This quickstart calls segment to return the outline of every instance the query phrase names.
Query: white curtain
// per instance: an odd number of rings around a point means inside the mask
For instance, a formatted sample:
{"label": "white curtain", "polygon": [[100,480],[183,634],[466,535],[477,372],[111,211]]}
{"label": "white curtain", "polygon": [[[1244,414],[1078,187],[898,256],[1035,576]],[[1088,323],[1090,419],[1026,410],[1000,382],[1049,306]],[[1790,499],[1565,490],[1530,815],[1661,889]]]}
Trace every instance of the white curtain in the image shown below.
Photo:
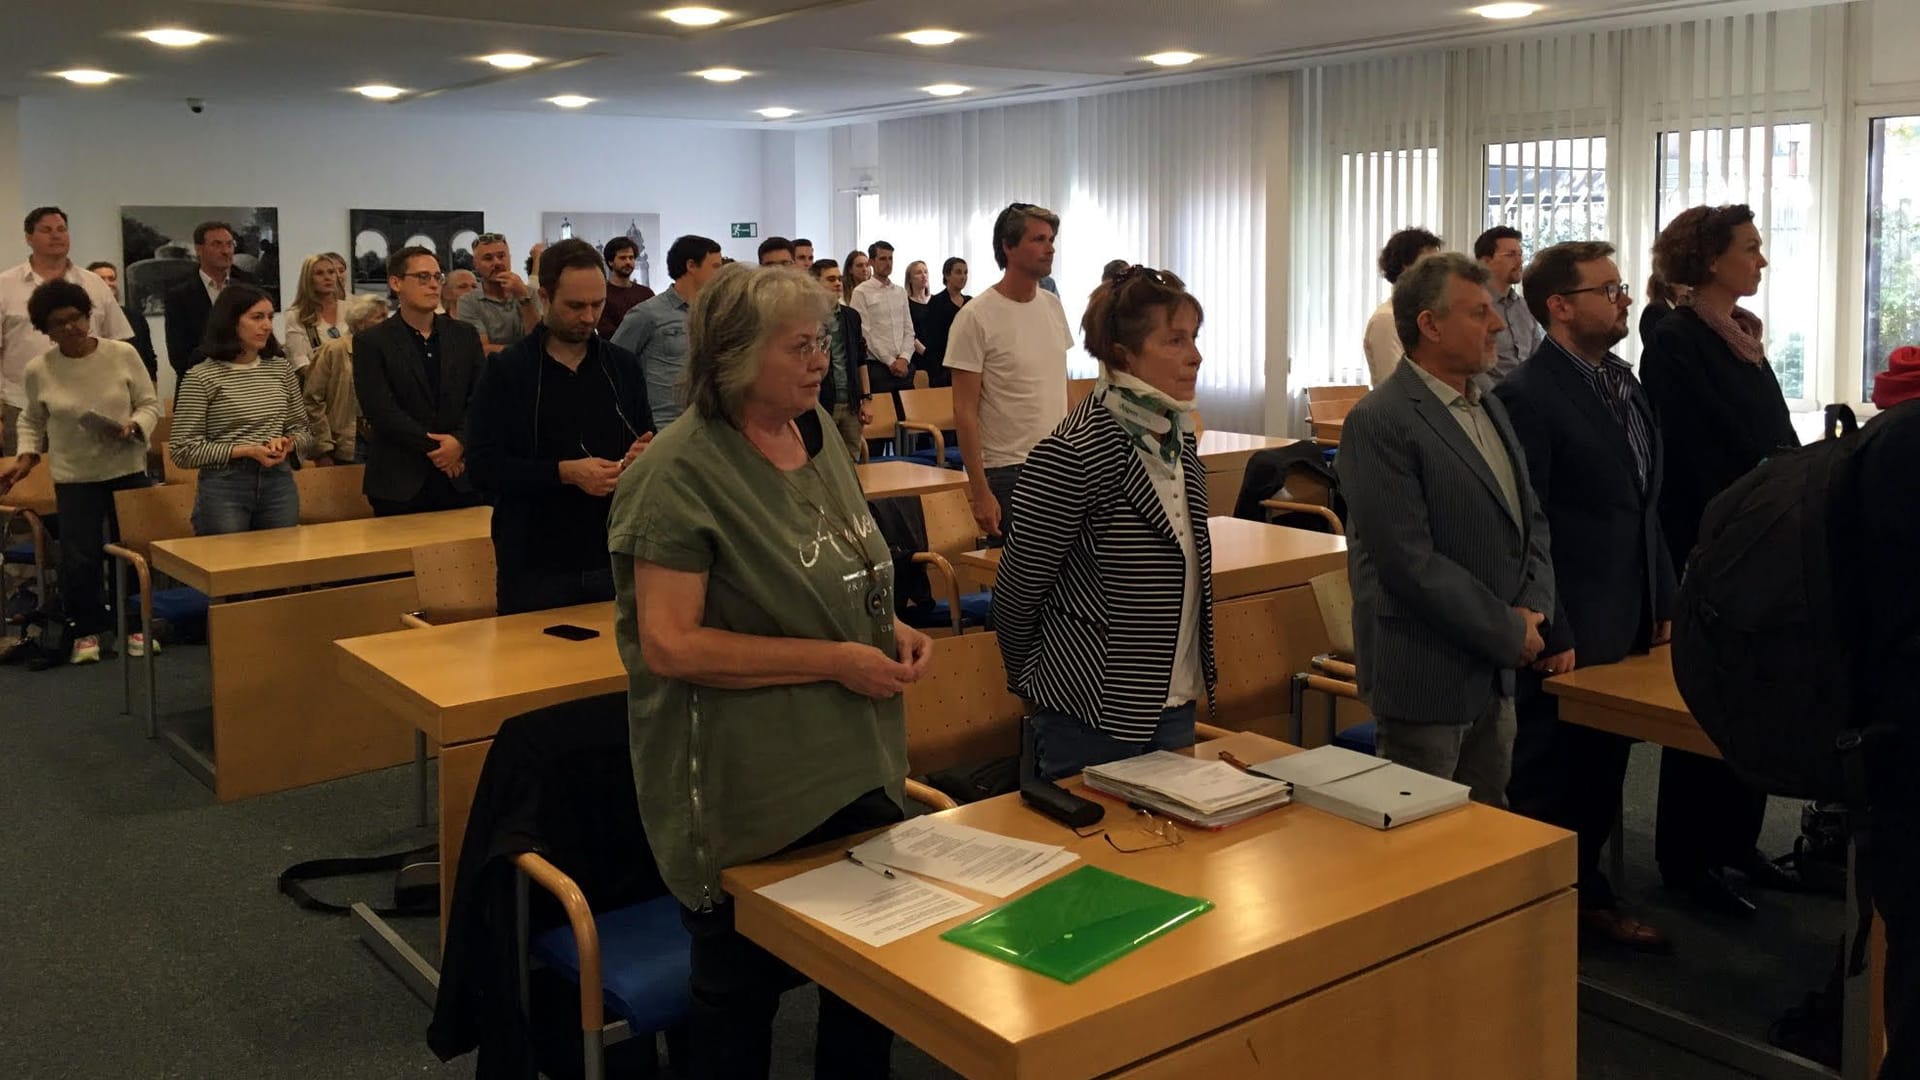
{"label": "white curtain", "polygon": [[[882,238],[895,245],[897,262],[927,260],[937,289],[941,261],[952,255],[968,259],[974,295],[999,279],[990,236],[993,220],[1010,201],[1047,206],[1062,216],[1054,274],[1070,323],[1077,329],[1086,301],[1108,260],[1123,259],[1178,273],[1206,309],[1199,397],[1206,424],[1220,430],[1261,431],[1265,385],[1265,179],[1254,79],[1233,80],[889,121],[879,124],[879,208],[872,235],[858,237],[862,246]],[[1069,361],[1074,377],[1093,376],[1095,361],[1077,349]]]}
{"label": "white curtain", "polygon": [[[1834,254],[1820,245],[1815,146],[1824,34],[1835,24],[1826,12],[1807,9],[1700,20],[1645,28],[1565,34],[1411,53],[1304,70],[1298,75],[1294,122],[1293,265],[1290,331],[1294,386],[1367,381],[1360,345],[1366,317],[1390,290],[1373,265],[1380,246],[1398,228],[1421,225],[1441,235],[1449,249],[1469,251],[1478,233],[1497,223],[1520,229],[1526,251],[1569,239],[1610,239],[1639,303],[1656,231],[1683,208],[1702,203],[1746,202],[1754,208],[1774,264],[1762,293],[1749,302],[1768,324],[1769,353],[1790,399],[1813,395],[1809,365],[1823,340],[1831,352],[1832,328],[1821,324],[1818,282],[1835,274]],[[1637,334],[1619,347],[1630,359],[1638,356]]]}

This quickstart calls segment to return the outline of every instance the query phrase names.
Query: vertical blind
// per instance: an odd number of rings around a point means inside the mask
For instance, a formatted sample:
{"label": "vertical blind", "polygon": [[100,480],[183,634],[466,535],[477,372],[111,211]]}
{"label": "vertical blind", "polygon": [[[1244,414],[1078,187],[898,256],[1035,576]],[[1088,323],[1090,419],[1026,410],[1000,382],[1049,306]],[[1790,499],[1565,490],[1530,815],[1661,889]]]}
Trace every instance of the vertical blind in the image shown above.
{"label": "vertical blind", "polygon": [[[1747,303],[1768,323],[1768,351],[1790,399],[1812,396],[1806,366],[1818,342],[1832,339],[1811,299],[1834,259],[1819,245],[1813,120],[1824,23],[1818,11],[1801,10],[1707,19],[1645,28],[1552,35],[1308,68],[1297,75],[1293,122],[1294,186],[1290,346],[1295,386],[1367,381],[1361,343],[1366,318],[1390,291],[1373,264],[1382,243],[1399,228],[1419,225],[1440,234],[1449,249],[1468,251],[1481,230],[1502,223],[1521,230],[1525,252],[1571,239],[1609,239],[1639,302],[1657,229],[1691,204],[1741,202],[1752,205],[1774,264],[1761,293]],[[1621,344],[1623,355],[1637,358],[1638,342]]]}
{"label": "vertical blind", "polygon": [[[974,295],[998,279],[991,238],[993,219],[1011,201],[1047,206],[1062,216],[1054,274],[1075,337],[1088,294],[1098,285],[1103,266],[1114,258],[1170,270],[1182,277],[1207,312],[1199,343],[1205,359],[1197,393],[1208,426],[1225,430],[1261,430],[1265,377],[1265,180],[1254,79],[1241,79],[890,121],[879,124],[880,197],[872,234],[858,237],[863,246],[881,238],[895,245],[898,263],[926,259],[937,289],[941,261],[952,255],[968,260]],[[1092,376],[1097,365],[1078,349],[1069,358],[1071,375]]]}

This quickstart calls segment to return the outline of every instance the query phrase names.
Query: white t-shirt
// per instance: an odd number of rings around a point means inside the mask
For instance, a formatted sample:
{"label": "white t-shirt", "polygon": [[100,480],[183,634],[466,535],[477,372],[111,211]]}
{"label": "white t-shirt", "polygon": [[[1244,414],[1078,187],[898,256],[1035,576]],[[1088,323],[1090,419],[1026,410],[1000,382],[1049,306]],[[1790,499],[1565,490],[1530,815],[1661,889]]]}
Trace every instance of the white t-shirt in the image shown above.
{"label": "white t-shirt", "polygon": [[978,372],[982,377],[979,417],[983,464],[986,469],[1022,464],[1034,445],[1053,431],[1067,413],[1067,353],[1075,344],[1059,298],[1040,289],[1033,300],[1023,303],[1011,300],[996,288],[988,288],[961,309],[952,326],[945,363],[950,370]]}
{"label": "white t-shirt", "polygon": [[1391,298],[1381,304],[1369,319],[1365,333],[1364,348],[1373,387],[1379,387],[1393,374],[1404,354],[1404,348],[1399,338],[1393,314],[1392,303]]}

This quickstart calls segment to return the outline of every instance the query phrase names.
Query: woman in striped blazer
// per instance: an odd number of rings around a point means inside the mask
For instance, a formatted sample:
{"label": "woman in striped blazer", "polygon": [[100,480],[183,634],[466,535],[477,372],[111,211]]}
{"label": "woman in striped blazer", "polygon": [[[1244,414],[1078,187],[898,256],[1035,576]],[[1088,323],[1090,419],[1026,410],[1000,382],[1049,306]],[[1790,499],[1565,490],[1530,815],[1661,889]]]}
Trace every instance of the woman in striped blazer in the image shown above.
{"label": "woman in striped blazer", "polygon": [[1193,744],[1196,700],[1214,688],[1211,564],[1205,472],[1198,460],[1191,412],[1200,357],[1195,341],[1204,313],[1173,274],[1134,265],[1093,292],[1081,324],[1085,346],[1103,365],[1095,391],[1031,452],[1014,496],[1014,521],[994,589],[992,613],[1011,689],[1031,705],[1037,772],[1050,780],[1091,765]]}

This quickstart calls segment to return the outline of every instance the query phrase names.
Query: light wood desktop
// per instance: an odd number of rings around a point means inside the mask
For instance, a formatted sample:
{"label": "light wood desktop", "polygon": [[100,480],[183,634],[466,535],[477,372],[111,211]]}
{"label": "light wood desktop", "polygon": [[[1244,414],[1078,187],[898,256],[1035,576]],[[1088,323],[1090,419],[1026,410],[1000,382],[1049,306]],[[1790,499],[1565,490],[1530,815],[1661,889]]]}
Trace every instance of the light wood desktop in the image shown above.
{"label": "light wood desktop", "polygon": [[[1558,697],[1558,716],[1562,720],[1658,745],[1718,758],[1721,753],[1691,713],[1679,691],[1672,671],[1671,646],[1662,646],[1615,663],[1584,668],[1545,680],[1544,689]],[[1863,991],[1849,986],[1846,1005],[1850,1011],[1865,1013],[1865,1022],[1855,1025],[1859,1036],[1843,1045],[1843,1079],[1859,1080],[1876,1075],[1885,1049],[1882,987],[1884,975],[1884,928],[1877,915],[1873,923],[1871,962]],[[1726,1045],[1745,1042],[1696,1022],[1691,1021],[1696,1042],[1684,1042],[1688,1049],[1722,1061]],[[1623,856],[1616,846],[1622,832],[1616,828],[1615,885],[1621,885]],[[1672,1038],[1671,1022],[1657,1017],[1654,1022]],[[1612,1018],[1633,1027],[1635,1016],[1618,1014]]]}
{"label": "light wood desktop", "polygon": [[1298,441],[1293,439],[1204,429],[1198,436],[1197,453],[1207,473],[1209,508],[1213,513],[1232,514],[1244,479],[1244,475],[1251,456],[1260,450],[1287,447]]}
{"label": "light wood desktop", "polygon": [[[1346,567],[1346,538],[1334,535],[1216,515],[1208,520],[1212,558],[1215,603],[1276,590],[1304,586],[1314,577]],[[958,558],[956,567],[974,589],[991,589],[1004,548],[989,548],[966,553]]]}
{"label": "light wood desktop", "polygon": [[[387,629],[418,603],[410,574],[413,546],[489,535],[490,510],[483,508],[439,513],[355,520],[246,533],[156,541],[152,546],[152,566],[213,598],[208,620],[213,692],[211,757],[173,730],[164,731],[168,747],[225,801],[291,788],[402,763],[413,753],[408,735],[369,707],[370,702],[333,678],[332,641]],[[244,595],[275,590],[297,590],[251,600]]]}
{"label": "light wood desktop", "polygon": [[964,488],[968,482],[965,472],[902,461],[894,460],[855,464],[863,492],[869,500],[928,494]]}
{"label": "light wood desktop", "polygon": [[[340,681],[356,688],[379,706],[375,713],[398,741],[410,746],[409,728],[423,732],[439,755],[438,814],[443,927],[473,796],[488,748],[504,720],[536,709],[626,689],[628,681],[613,639],[614,605],[601,603],[374,634],[335,642],[334,664]],[[598,631],[600,637],[575,642],[542,633],[555,624],[570,624]]]}
{"label": "light wood desktop", "polygon": [[[1217,904],[1214,911],[1069,986],[939,940],[946,923],[880,948],[866,946],[761,897],[756,889],[842,858],[847,842],[724,871],[739,931],[966,1077],[995,1078],[1119,1076],[1141,1078],[1316,1076],[1571,1079],[1575,1070],[1576,984],[1574,838],[1563,831],[1477,804],[1383,833],[1298,805],[1216,832],[1185,830],[1182,846],[1122,855],[1097,835],[1085,839],[1024,807],[1015,794],[945,812],[946,819],[1001,834],[1068,846],[1090,864]],[[1244,732],[1198,748],[1204,756],[1224,748],[1251,762],[1279,756],[1291,747]],[[1107,828],[1131,829],[1126,810],[1109,805]],[[1002,901],[971,893],[989,909]]]}

